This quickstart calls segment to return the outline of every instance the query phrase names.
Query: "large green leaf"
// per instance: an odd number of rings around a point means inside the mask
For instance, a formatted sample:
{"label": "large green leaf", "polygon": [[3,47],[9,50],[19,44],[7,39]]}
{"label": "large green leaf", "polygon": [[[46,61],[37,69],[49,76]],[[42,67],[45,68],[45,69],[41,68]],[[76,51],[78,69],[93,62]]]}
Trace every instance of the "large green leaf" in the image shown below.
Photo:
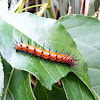
{"label": "large green leaf", "polygon": [[98,96],[99,99],[100,97],[99,98],[100,94],[100,83],[99,85],[100,81],[100,23],[97,19],[90,17],[85,17],[81,15],[72,15],[64,17],[63,17],[58,21],[64,25],[66,29],[70,34],[74,40],[78,49],[85,59],[86,64],[87,62],[88,68],[88,72],[90,80],[90,82],[93,92],[94,90],[94,95]]}
{"label": "large green leaf", "polygon": [[4,70],[5,75],[4,80],[4,89],[3,94],[1,98],[3,100],[35,100],[33,96],[30,84],[30,80],[29,73],[28,73],[24,71],[17,70],[13,68],[11,68],[11,66],[3,59],[2,59]]}
{"label": "large green leaf", "polygon": [[[84,61],[84,60],[78,51],[76,47],[74,42],[68,33],[62,25],[57,22],[57,21],[52,19],[48,19],[36,16],[28,13],[16,14],[4,12],[0,12],[0,15],[2,19],[0,23],[0,38],[1,52],[3,56],[11,65],[12,66],[18,69],[24,70],[29,72],[36,76],[40,81],[43,85],[49,89],[51,89],[53,83],[55,83],[61,78],[65,76],[70,71],[74,72],[78,77],[83,80],[85,84],[89,85],[89,80],[87,71],[86,64]],[[77,55],[79,60],[81,57],[81,61],[76,63],[81,65],[71,67],[66,65],[66,68],[64,65],[60,64],[59,68],[57,63],[52,64],[51,62],[44,63],[46,62],[41,60],[39,60],[38,61],[36,57],[30,57],[29,55],[21,53],[16,53],[15,49],[13,48],[14,46],[14,39],[16,39],[19,43],[20,41],[21,35],[23,38],[23,40],[26,44],[27,38],[29,38],[33,40],[32,42],[30,39],[30,44],[35,45],[34,42],[38,43],[38,47],[42,46],[45,42],[45,49],[48,50],[50,45],[51,47],[51,51],[54,52],[56,48],[58,51],[58,52],[66,50],[71,51],[71,56],[76,53],[76,57]],[[24,33],[25,35],[21,34]]]}
{"label": "large green leaf", "polygon": [[53,86],[52,90],[49,90],[45,88],[45,87],[40,84],[40,82],[37,82],[37,83],[34,89],[34,94],[37,100],[66,100],[66,96],[62,87],[63,86],[59,86],[53,85]]}
{"label": "large green leaf", "polygon": [[63,86],[65,90],[66,96],[68,99],[69,100],[94,100],[94,98],[90,91],[86,86],[84,83],[83,85],[83,83],[75,74],[71,73],[70,72],[67,76],[62,79]]}
{"label": "large green leaf", "polygon": [[2,64],[1,59],[0,57],[0,99],[1,99],[3,87],[4,87],[4,77],[3,68]]}

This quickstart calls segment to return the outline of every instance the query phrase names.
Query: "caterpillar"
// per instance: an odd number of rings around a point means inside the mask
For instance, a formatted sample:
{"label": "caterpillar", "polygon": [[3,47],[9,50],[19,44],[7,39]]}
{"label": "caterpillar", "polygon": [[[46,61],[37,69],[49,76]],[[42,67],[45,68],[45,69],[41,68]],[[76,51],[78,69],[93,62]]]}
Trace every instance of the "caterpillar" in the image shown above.
{"label": "caterpillar", "polygon": [[22,51],[27,52],[38,57],[42,57],[41,58],[55,62],[61,63],[68,64],[72,66],[77,65],[76,62],[78,60],[73,59],[74,54],[72,57],[69,57],[69,55],[61,54],[57,53],[57,51],[55,52],[50,52],[50,48],[49,51],[42,49],[38,48],[35,46],[28,45],[30,44],[28,43],[29,44],[23,43],[22,39],[20,44],[19,42],[18,44],[17,40],[15,46],[16,51]]}

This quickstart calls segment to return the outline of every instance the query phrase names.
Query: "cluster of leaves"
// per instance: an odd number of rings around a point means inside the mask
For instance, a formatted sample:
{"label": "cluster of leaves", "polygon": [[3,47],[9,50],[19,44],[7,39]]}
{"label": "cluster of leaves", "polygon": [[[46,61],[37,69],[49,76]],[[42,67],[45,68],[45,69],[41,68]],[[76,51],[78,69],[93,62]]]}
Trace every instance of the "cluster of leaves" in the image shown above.
{"label": "cluster of leaves", "polygon": [[[15,14],[8,12],[2,12],[1,10],[0,15],[1,19],[0,20],[0,48],[1,54],[6,61],[2,60],[3,66],[1,65],[1,75],[2,77],[0,77],[2,81],[1,82],[2,84],[0,88],[2,89],[3,85],[4,84],[4,91],[2,98],[9,98],[9,96],[14,99],[28,97],[32,98],[32,92],[30,88],[29,75],[30,72],[32,74],[41,82],[39,84],[38,82],[34,91],[34,92],[37,97],[36,96],[37,99],[39,95],[44,89],[44,93],[46,91],[45,95],[48,99],[49,98],[48,94],[53,95],[53,89],[51,92],[42,88],[45,86],[48,90],[52,88],[52,84],[57,82],[62,78],[63,89],[62,87],[58,88],[61,89],[62,93],[61,95],[65,95],[63,91],[65,91],[66,96],[71,100],[79,98],[82,99],[91,99],[99,97],[100,93],[99,84],[100,81],[99,76],[99,70],[100,66],[99,62],[100,56],[99,45],[99,26],[100,22],[94,18],[81,16],[82,15],[74,15],[66,16],[61,18],[57,21],[52,19],[48,19],[40,17],[38,17],[29,13]],[[73,67],[67,67],[69,66],[64,67],[63,65],[58,66],[55,62],[52,66],[51,61],[46,63],[40,59],[38,61],[36,57],[30,57],[29,55],[21,53],[16,53],[15,49],[14,48],[14,39],[16,39],[19,43],[21,39],[22,36],[23,40],[26,44],[29,37],[30,41],[30,44],[34,46],[35,42],[38,43],[38,47],[42,47],[42,46],[45,42],[45,48],[47,51],[50,45],[51,47],[51,51],[55,52],[55,48],[59,51],[64,49],[72,52],[71,54],[72,56],[75,52],[78,59],[81,59],[81,61],[77,62],[81,65]],[[4,82],[3,84],[3,68],[4,68],[5,78],[4,77]],[[43,90],[38,91],[38,86],[42,86],[41,87]],[[57,95],[60,90],[56,90],[55,95]],[[43,86],[39,85],[40,84],[41,83]],[[69,73],[69,72],[73,72],[74,73]],[[87,68],[88,66],[88,70],[87,72]],[[23,70],[25,71],[20,71]],[[56,88],[55,86],[54,89]]]}
{"label": "cluster of leaves", "polygon": [[[19,100],[23,99],[25,100],[29,99],[30,100],[44,100],[48,99],[53,100],[67,100],[65,99],[74,100],[78,100],[76,99],[85,100],[95,100],[93,99],[99,100],[100,98],[100,61],[99,63],[100,57],[100,38],[99,40],[100,34],[99,36],[100,28],[100,23],[97,19],[90,17],[85,17],[81,15],[71,15],[63,17],[62,17],[58,20],[56,20],[48,18],[44,18],[34,15],[30,13],[12,13],[8,11],[4,10],[0,10],[0,53],[1,51],[0,57],[1,55],[0,62],[0,98],[5,100],[8,99],[13,100],[11,99]],[[45,49],[48,50],[50,45],[51,49],[51,53],[55,51],[56,48],[58,52],[59,52],[63,50],[71,51],[70,57],[71,56],[76,53],[77,59],[81,60],[77,62],[78,66],[75,66],[71,67],[66,65],[66,67],[61,64],[60,63],[59,67],[57,63],[52,64],[51,62],[46,62],[41,59],[37,60],[37,58],[33,56],[32,57],[29,55],[22,52],[17,53],[14,47],[16,39],[19,43],[21,41],[21,37],[23,38],[23,42],[26,44],[29,38],[30,45],[35,45],[35,43],[38,43],[37,47],[41,48],[45,43]],[[30,78],[30,74],[34,75],[38,80],[37,80],[35,85],[33,89],[31,86]],[[61,78],[62,84],[59,86],[55,84],[54,83],[58,82]]]}

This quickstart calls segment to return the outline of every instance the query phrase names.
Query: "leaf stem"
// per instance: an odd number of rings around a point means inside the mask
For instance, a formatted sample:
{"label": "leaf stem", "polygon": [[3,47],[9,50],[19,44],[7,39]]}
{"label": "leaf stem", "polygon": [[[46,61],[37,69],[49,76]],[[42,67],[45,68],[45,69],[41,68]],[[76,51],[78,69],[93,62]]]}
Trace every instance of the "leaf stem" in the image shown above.
{"label": "leaf stem", "polygon": [[13,74],[14,68],[12,68],[11,74],[10,74],[7,86],[5,91],[4,100],[6,100],[6,97],[9,86],[11,79]]}
{"label": "leaf stem", "polygon": [[21,3],[17,12],[18,13],[19,13],[23,4],[24,0],[20,0],[21,2]]}
{"label": "leaf stem", "polygon": [[21,12],[28,9],[41,6],[47,6],[47,4],[38,4],[40,5],[35,5],[27,7],[19,11]]}
{"label": "leaf stem", "polygon": [[48,8],[48,4],[46,3],[45,2],[45,7],[44,5],[38,13],[37,11],[37,16],[42,16],[47,8]]}
{"label": "leaf stem", "polygon": [[50,6],[51,5],[50,0],[47,0],[48,5]]}
{"label": "leaf stem", "polygon": [[11,12],[14,12],[15,13],[18,9],[21,3],[21,1],[19,1],[15,6],[12,10],[11,8]]}
{"label": "leaf stem", "polygon": [[49,8],[47,8],[50,14],[51,18],[55,19],[55,17],[53,13],[53,10],[52,9],[50,0],[47,0],[47,1]]}

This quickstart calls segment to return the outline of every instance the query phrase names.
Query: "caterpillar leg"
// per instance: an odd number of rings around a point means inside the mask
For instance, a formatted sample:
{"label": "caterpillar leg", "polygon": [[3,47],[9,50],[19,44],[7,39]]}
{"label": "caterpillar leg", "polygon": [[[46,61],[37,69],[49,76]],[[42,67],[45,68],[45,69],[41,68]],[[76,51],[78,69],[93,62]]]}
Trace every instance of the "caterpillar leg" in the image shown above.
{"label": "caterpillar leg", "polygon": [[58,62],[58,67],[60,64],[60,62]]}

